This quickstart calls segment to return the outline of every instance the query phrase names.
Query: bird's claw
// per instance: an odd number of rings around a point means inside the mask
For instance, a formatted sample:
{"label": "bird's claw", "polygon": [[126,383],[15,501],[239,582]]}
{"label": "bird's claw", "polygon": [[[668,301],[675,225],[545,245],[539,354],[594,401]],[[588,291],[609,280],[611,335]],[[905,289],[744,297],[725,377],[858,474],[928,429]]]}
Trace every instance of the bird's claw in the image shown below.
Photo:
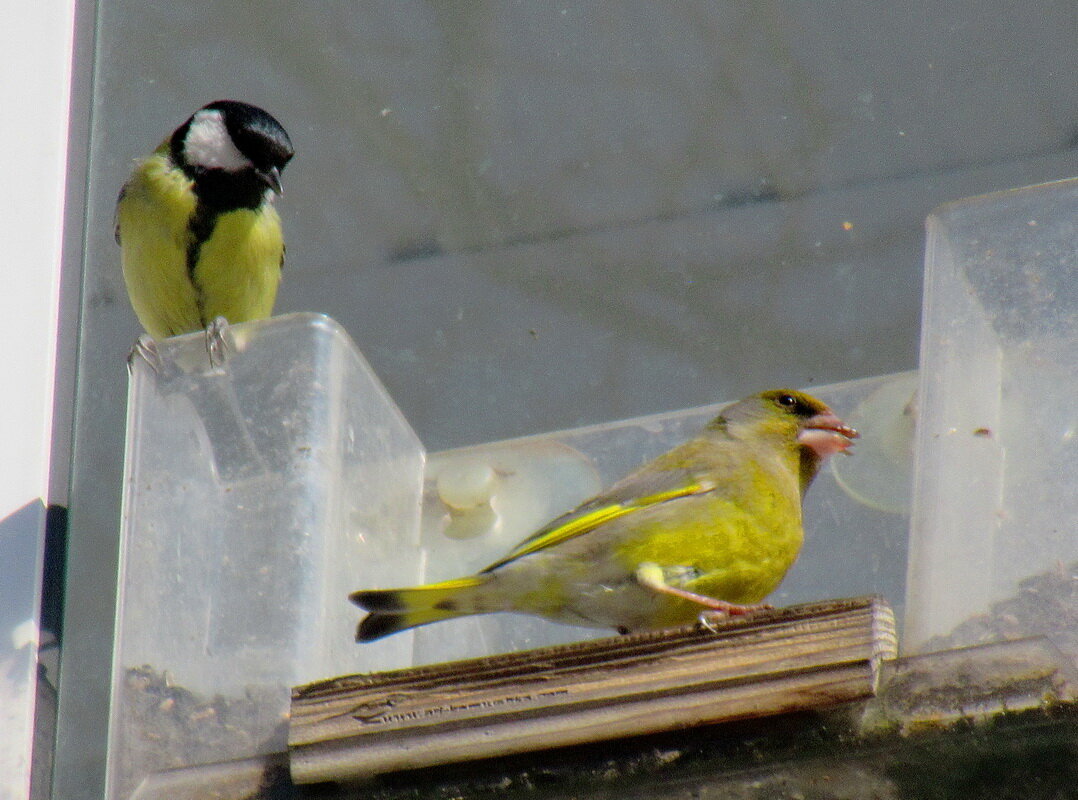
{"label": "bird's claw", "polygon": [[232,349],[231,336],[229,330],[229,324],[226,318],[221,315],[212,320],[205,330],[206,340],[206,348],[211,368],[215,369],[224,365]]}
{"label": "bird's claw", "polygon": [[697,618],[697,625],[713,633],[717,633],[720,627],[719,623],[736,616],[748,616],[761,611],[772,610],[773,606],[769,604],[739,605],[730,603],[719,607],[708,608],[700,612]]}
{"label": "bird's claw", "polygon": [[727,619],[728,615],[724,612],[716,610],[707,610],[700,612],[697,618],[697,626],[712,633],[717,633],[719,629],[718,622],[721,619]]}
{"label": "bird's claw", "polygon": [[140,358],[152,369],[155,374],[161,374],[163,367],[163,360],[155,340],[147,334],[141,334],[136,340],[128,353],[126,361],[129,375],[133,373],[135,359]]}

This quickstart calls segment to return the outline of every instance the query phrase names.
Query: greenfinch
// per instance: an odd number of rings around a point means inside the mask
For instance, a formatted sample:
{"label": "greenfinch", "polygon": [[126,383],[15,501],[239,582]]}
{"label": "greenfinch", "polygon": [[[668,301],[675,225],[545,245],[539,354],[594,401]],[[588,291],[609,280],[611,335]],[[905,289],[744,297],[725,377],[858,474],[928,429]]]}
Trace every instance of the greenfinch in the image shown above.
{"label": "greenfinch", "polygon": [[724,408],[698,436],[648,462],[600,494],[544,526],[502,558],[475,575],[413,588],[357,591],[349,599],[370,613],[358,625],[356,641],[371,641],[405,629],[466,615],[510,611],[536,615],[555,621],[588,627],[611,627],[622,633],[690,623],[698,619],[747,614],[766,607],[758,604],[776,588],[798,556],[803,541],[802,498],[827,456],[848,450],[858,433],[840,420],[824,403],[802,392],[784,389],[761,392]]}

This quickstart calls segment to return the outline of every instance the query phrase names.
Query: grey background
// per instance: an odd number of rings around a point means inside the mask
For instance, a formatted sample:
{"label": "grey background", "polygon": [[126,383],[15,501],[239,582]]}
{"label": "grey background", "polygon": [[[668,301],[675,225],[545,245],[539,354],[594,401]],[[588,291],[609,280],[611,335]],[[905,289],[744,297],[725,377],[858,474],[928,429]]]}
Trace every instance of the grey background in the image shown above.
{"label": "grey background", "polygon": [[125,354],[140,330],[124,294],[111,227],[114,199],[133,162],[206,101],[228,97],[262,105],[286,126],[299,153],[283,175],[288,262],[277,311],[325,311],[347,327],[430,451],[712,402],[776,384],[803,386],[911,369],[917,362],[924,217],[947,199],[1078,174],[1077,6],[1071,0],[921,4],[870,2],[378,2],[195,2],[147,4],[115,0],[81,16],[80,47],[93,43],[86,202],[70,223],[83,232],[70,500],[71,541],[55,797],[100,797],[123,446]]}

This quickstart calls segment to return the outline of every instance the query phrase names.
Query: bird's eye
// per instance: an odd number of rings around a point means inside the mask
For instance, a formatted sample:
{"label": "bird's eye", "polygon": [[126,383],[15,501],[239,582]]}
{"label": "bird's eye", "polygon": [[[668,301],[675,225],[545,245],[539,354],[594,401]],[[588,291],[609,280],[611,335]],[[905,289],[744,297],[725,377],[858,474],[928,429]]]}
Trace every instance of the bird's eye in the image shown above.
{"label": "bird's eye", "polygon": [[778,404],[787,408],[794,408],[797,404],[796,398],[789,394],[782,394],[777,399]]}

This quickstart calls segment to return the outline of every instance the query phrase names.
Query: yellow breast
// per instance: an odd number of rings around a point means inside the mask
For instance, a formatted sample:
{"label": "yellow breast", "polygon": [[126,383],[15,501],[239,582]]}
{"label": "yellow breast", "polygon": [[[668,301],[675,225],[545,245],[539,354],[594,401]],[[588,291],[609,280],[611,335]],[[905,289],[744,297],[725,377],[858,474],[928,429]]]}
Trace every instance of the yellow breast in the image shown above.
{"label": "yellow breast", "polygon": [[193,270],[189,269],[188,253],[194,239],[189,226],[198,204],[190,180],[180,170],[172,168],[166,155],[160,151],[140,164],[125,187],[117,209],[117,229],[122,249],[122,267],[128,293],[139,320],[150,335],[159,338],[197,331],[219,315],[234,323],[270,316],[280,279],[284,248],[279,216],[268,202],[259,208],[230,211],[218,216],[209,238],[202,244]]}

